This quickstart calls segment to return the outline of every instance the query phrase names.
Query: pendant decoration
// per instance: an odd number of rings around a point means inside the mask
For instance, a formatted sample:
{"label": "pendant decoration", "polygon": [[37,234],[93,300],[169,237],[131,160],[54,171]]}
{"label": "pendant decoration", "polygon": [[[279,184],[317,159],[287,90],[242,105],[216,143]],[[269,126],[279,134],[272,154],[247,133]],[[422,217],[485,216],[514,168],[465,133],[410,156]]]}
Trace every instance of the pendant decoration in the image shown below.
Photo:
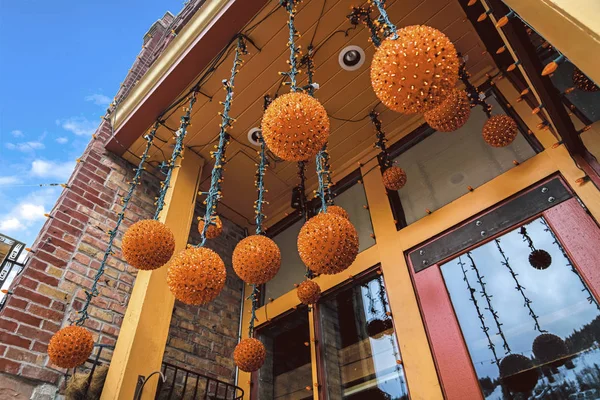
{"label": "pendant decoration", "polygon": [[382,172],[382,178],[384,186],[387,190],[396,191],[404,187],[407,181],[407,177],[405,171],[401,168],[394,165],[389,155],[386,143],[388,141],[382,128],[382,124],[378,113],[373,109],[369,115],[369,116],[376,130],[376,141],[374,147],[379,148],[381,151],[379,155],[379,159]]}

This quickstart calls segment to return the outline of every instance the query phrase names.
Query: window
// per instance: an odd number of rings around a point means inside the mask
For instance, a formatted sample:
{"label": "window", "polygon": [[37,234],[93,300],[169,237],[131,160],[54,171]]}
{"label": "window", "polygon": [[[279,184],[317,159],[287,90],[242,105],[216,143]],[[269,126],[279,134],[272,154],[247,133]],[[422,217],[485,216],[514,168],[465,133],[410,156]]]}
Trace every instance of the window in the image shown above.
{"label": "window", "polygon": [[[518,135],[514,142],[504,148],[493,148],[484,141],[481,132],[487,118],[479,106],[471,110],[469,121],[460,129],[449,133],[430,131],[424,134],[425,138],[419,141],[395,158],[396,164],[405,170],[408,178],[405,186],[398,191],[399,200],[393,206],[399,228],[409,225],[443,206],[468,193],[468,187],[476,188],[507,171],[514,166],[513,161],[522,162],[535,155],[535,151],[523,135]],[[495,97],[491,96],[487,100],[493,107],[493,114],[505,113]]]}
{"label": "window", "polygon": [[544,219],[540,217],[442,265],[441,271],[485,399],[502,399],[533,398],[556,399],[596,398],[600,397],[600,311],[589,290]]}
{"label": "window", "polygon": [[312,376],[310,347],[308,345],[310,338],[307,307],[305,307],[277,320],[263,329],[257,331],[258,338],[265,346],[267,353],[265,362],[257,374],[258,382],[257,396],[252,397],[258,399],[312,399],[313,395],[306,387],[312,388]]}
{"label": "window", "polygon": [[321,327],[321,351],[326,379],[326,385],[328,400],[353,399],[408,399],[408,393],[398,345],[389,313],[388,301],[382,276],[376,274],[367,277],[354,286],[329,295],[320,302],[318,307]]}

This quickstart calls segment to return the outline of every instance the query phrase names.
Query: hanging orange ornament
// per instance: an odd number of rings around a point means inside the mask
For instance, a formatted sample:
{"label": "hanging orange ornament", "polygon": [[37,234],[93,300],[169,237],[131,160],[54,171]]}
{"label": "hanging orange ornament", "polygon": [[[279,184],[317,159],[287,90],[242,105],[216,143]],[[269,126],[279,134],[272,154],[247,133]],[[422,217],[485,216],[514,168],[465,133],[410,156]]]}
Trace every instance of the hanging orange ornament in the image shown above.
{"label": "hanging orange ornament", "polygon": [[[206,232],[206,239],[214,239],[218,237],[222,234],[223,230],[223,225],[221,220],[219,216],[215,216],[213,219],[214,224],[210,224]],[[199,233],[202,233],[205,223],[204,218],[198,217],[199,222],[198,223],[198,229]]]}
{"label": "hanging orange ornament", "polygon": [[339,206],[335,205],[329,205],[327,208],[327,213],[336,215],[344,218],[349,220],[349,215],[346,210]]}
{"label": "hanging orange ornament", "polygon": [[319,286],[315,281],[311,280],[305,280],[298,286],[297,291],[297,295],[302,304],[308,305],[317,303],[319,299],[321,294],[321,290]]}
{"label": "hanging orange ornament", "polygon": [[309,269],[318,274],[335,274],[343,271],[349,267],[355,259],[358,253],[358,236],[355,227],[345,218],[332,214],[320,213],[307,221],[302,227],[297,240],[298,249],[301,259]]}
{"label": "hanging orange ornament", "polygon": [[122,251],[124,259],[133,267],[143,270],[153,270],[159,268],[168,262],[175,250],[175,239],[173,234],[169,228],[164,224],[155,220],[141,220],[130,226],[123,236],[122,243]]}
{"label": "hanging orange ornament", "polygon": [[281,255],[280,250],[276,243],[271,239],[263,235],[253,235],[245,238],[238,243],[233,251],[232,262],[234,270],[239,277],[245,282],[251,284],[263,284],[273,279],[279,270],[281,263]]}
{"label": "hanging orange ornament", "polygon": [[573,73],[572,78],[574,85],[578,88],[583,91],[590,92],[596,92],[600,90],[600,88],[582,72],[579,68],[575,67]]}
{"label": "hanging orange ornament", "polygon": [[402,168],[395,166],[391,166],[384,171],[382,175],[383,185],[389,190],[396,191],[400,189],[405,185],[407,181],[407,177],[405,172]]}
{"label": "hanging orange ornament", "polygon": [[424,118],[431,128],[441,132],[450,132],[455,131],[463,126],[467,122],[470,115],[471,105],[466,91],[454,88],[449,92],[447,98],[437,107],[424,113]]}
{"label": "hanging orange ornament", "polygon": [[403,28],[397,31],[398,39],[389,38],[384,40],[374,55],[371,66],[371,83],[376,95],[384,105],[395,111],[408,114],[425,112],[439,106],[452,89],[458,77],[459,64],[456,49],[448,37],[438,30],[429,26],[415,25]]}
{"label": "hanging orange ornament", "polygon": [[87,361],[92,352],[94,343],[92,335],[88,330],[80,326],[67,326],[54,334],[50,340],[47,351],[51,362],[55,365],[61,368],[74,368],[83,364]]}
{"label": "hanging orange ornament", "polygon": [[266,350],[262,342],[255,338],[248,338],[241,340],[234,350],[234,362],[242,371],[249,372],[257,371],[264,363],[266,356]]}
{"label": "hanging orange ornament", "polygon": [[482,132],[484,140],[492,147],[505,147],[514,141],[518,133],[518,127],[514,119],[506,115],[496,115],[489,118],[485,124]]}
{"label": "hanging orange ornament", "polygon": [[277,156],[287,161],[302,161],[314,156],[325,144],[329,135],[330,122],[325,109],[318,100],[308,94],[300,92],[293,92],[277,97],[269,106],[265,112],[261,122],[262,134],[265,142],[269,149]]}
{"label": "hanging orange ornament", "polygon": [[204,247],[189,247],[175,255],[168,265],[167,283],[175,298],[183,303],[196,305],[205,304],[215,299],[224,287],[226,279],[226,270],[225,265],[220,256],[212,250]]}

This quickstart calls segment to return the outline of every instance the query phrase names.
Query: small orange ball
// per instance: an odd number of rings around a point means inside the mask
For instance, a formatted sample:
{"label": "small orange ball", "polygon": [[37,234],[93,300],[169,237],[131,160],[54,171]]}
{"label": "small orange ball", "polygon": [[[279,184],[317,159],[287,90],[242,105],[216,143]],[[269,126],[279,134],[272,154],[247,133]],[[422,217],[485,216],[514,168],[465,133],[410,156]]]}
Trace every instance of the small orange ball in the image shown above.
{"label": "small orange ball", "polygon": [[470,115],[471,105],[467,94],[464,90],[452,89],[449,93],[445,100],[437,107],[424,113],[424,118],[430,127],[440,132],[450,132],[455,131],[463,126],[467,122]]}
{"label": "small orange ball", "polygon": [[343,271],[349,267],[357,256],[359,244],[356,230],[349,220],[333,214],[321,213],[308,220],[301,229],[297,241],[299,255],[306,266],[317,274],[335,274]]}
{"label": "small orange ball", "polygon": [[403,169],[396,166],[391,166],[384,171],[382,175],[383,185],[389,190],[396,191],[400,189],[405,185],[407,181],[407,177],[405,172]]}
{"label": "small orange ball", "polygon": [[279,248],[273,240],[263,235],[253,235],[245,238],[238,243],[233,251],[232,262],[234,270],[239,277],[245,282],[251,284],[263,284],[273,279],[279,270],[281,263],[281,253]]}
{"label": "small orange ball", "polygon": [[[210,224],[207,229],[206,234],[206,239],[214,239],[218,237],[222,234],[223,230],[223,225],[221,220],[219,216],[215,216],[213,219],[214,224]],[[203,217],[198,217],[199,222],[198,223],[198,229],[199,233],[202,233],[205,223]]]}
{"label": "small orange ball", "polygon": [[339,206],[333,205],[329,205],[331,206],[327,206],[327,213],[337,215],[344,218],[349,220],[349,215],[346,210]]}
{"label": "small orange ball", "polygon": [[175,247],[175,238],[171,230],[164,224],[155,220],[142,220],[131,225],[124,235],[122,241],[122,251],[124,259],[133,267],[143,270],[153,270],[159,268],[168,262],[174,253]]}
{"label": "small orange ball", "polygon": [[505,147],[514,141],[518,133],[518,127],[515,121],[510,117],[506,115],[495,115],[488,119],[483,128],[482,134],[485,141],[492,147]]}
{"label": "small orange ball", "polygon": [[88,330],[80,326],[67,326],[54,334],[50,340],[47,351],[51,362],[55,365],[61,368],[74,368],[83,364],[87,361],[92,352],[94,343],[92,335]]}
{"label": "small orange ball", "polygon": [[319,286],[315,281],[311,280],[306,280],[300,284],[297,289],[297,295],[302,304],[308,305],[317,303],[319,299],[321,294],[321,290]]}
{"label": "small orange ball", "polygon": [[212,250],[204,247],[189,247],[175,255],[168,265],[167,283],[175,298],[183,303],[195,305],[205,304],[215,299],[224,287],[226,280],[226,267],[220,256]]}
{"label": "small orange ball", "polygon": [[372,61],[370,74],[372,86],[376,95],[384,105],[392,110],[406,114],[423,113],[441,104],[447,95],[453,88],[458,78],[459,61],[455,47],[445,34],[432,27],[420,25],[413,25],[398,30],[398,39],[389,38],[383,41],[377,50]]}
{"label": "small orange ball", "polygon": [[299,92],[293,92],[277,97],[269,106],[265,112],[261,122],[262,136],[269,149],[277,156],[286,161],[301,161],[306,160],[316,155],[327,141],[329,134],[330,123],[325,109],[318,100],[305,93]]}
{"label": "small orange ball", "polygon": [[262,342],[255,338],[248,338],[241,340],[234,350],[234,362],[242,371],[249,372],[258,371],[264,363],[266,356],[266,350]]}

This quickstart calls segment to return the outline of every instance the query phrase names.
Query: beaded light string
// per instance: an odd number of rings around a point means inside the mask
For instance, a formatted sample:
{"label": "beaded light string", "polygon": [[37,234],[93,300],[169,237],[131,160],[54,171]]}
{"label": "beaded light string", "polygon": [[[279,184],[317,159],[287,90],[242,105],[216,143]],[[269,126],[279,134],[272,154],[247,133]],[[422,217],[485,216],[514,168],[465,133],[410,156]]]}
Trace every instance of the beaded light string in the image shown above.
{"label": "beaded light string", "polygon": [[[383,276],[381,274],[377,277],[379,288],[378,293],[380,301],[382,305],[383,315],[384,322],[386,319],[390,324],[390,328],[393,326],[390,318],[391,314],[391,310],[389,309],[383,280]],[[394,359],[398,361],[395,368],[398,372],[399,370],[400,359],[396,344],[393,333],[389,338],[393,351]]]}
{"label": "beaded light string", "polygon": [[119,228],[124,218],[125,212],[133,195],[135,189],[141,182],[141,176],[145,168],[144,166],[148,157],[149,151],[152,146],[158,128],[160,124],[157,121],[150,132],[143,137],[147,140],[146,146],[131,182],[127,193],[122,199],[122,206],[121,210],[117,215],[117,219],[115,227],[109,231],[109,238],[107,248],[97,272],[94,278],[92,286],[89,291],[85,290],[86,299],[82,308],[79,312],[80,316],[74,323],[81,327],[89,317],[88,312],[88,308],[93,298],[99,294],[97,287],[99,281],[104,272],[109,257],[114,254],[112,250]]}
{"label": "beaded light string", "polygon": [[527,232],[525,226],[522,226],[518,233],[522,236],[523,236],[523,241],[528,244],[527,245],[530,249],[531,251],[535,251],[536,249],[535,245],[534,245],[533,241]]}
{"label": "beaded light string", "polygon": [[374,145],[375,148],[380,148],[381,152],[379,156],[382,167],[382,171],[392,166],[393,162],[390,158],[387,148],[386,144],[388,140],[386,138],[385,133],[382,129],[382,124],[379,118],[379,114],[374,109],[368,114],[376,130],[376,141]]}
{"label": "beaded light string", "polygon": [[465,86],[465,90],[469,97],[472,107],[480,105],[488,118],[490,118],[491,114],[492,106],[485,101],[485,96],[471,83],[469,78],[471,77],[470,73],[467,70],[465,60],[461,59],[462,60],[459,67],[459,79],[463,82]]}
{"label": "beaded light string", "polygon": [[207,196],[204,202],[205,206],[204,225],[201,234],[201,239],[197,247],[201,247],[205,245],[207,239],[206,235],[209,225],[215,225],[215,219],[218,203],[222,196],[221,191],[221,185],[223,177],[223,168],[226,163],[226,150],[227,146],[230,141],[227,131],[235,120],[229,115],[233,98],[233,93],[235,78],[239,71],[238,68],[242,65],[241,54],[247,54],[247,51],[243,36],[238,37],[233,64],[229,80],[222,80],[226,94],[225,102],[220,102],[224,107],[222,112],[218,112],[222,119],[221,120],[219,136],[219,141],[216,147],[216,151],[211,152],[211,157],[215,159],[215,164],[212,169],[210,187],[208,192],[202,192],[200,193]]}
{"label": "beaded light string", "polygon": [[466,273],[465,264],[462,260],[462,258],[460,255],[458,259],[458,264],[460,265],[463,275],[463,280],[466,284],[472,302],[475,308],[479,319],[481,324],[481,328],[487,339],[488,343],[488,347],[492,352],[494,359],[495,364],[498,365],[500,361],[496,352],[495,346],[490,336],[489,331],[489,326],[488,328],[485,322],[485,319],[482,313],[476,298],[475,295],[476,290],[471,286]]}
{"label": "beaded light string", "polygon": [[297,12],[296,5],[301,1],[297,0],[280,0],[280,5],[284,7],[288,13],[289,40],[287,44],[290,49],[290,56],[289,60],[290,68],[290,72],[280,72],[280,75],[288,76],[289,82],[282,83],[285,85],[289,84],[291,87],[291,92],[295,92],[299,90],[297,86],[297,74],[299,73],[298,66],[298,56],[300,53],[300,46],[296,46],[295,39],[300,37],[300,36],[294,25],[296,12]]}
{"label": "beaded light string", "polygon": [[392,41],[398,39],[397,28],[390,20],[386,10],[385,9],[385,0],[370,0],[370,2],[376,6],[379,11],[380,15],[377,20],[377,24],[382,32],[384,37],[391,37]]}
{"label": "beaded light string", "polygon": [[361,22],[365,24],[369,30],[370,34],[370,38],[369,40],[373,43],[375,47],[379,47],[381,43],[378,33],[379,29],[376,24],[373,20],[370,15],[371,11],[371,5],[360,7],[353,7],[351,13],[346,17],[350,19],[351,24],[357,25]]}
{"label": "beaded light string", "polygon": [[498,312],[493,308],[491,300],[492,296],[487,293],[486,287],[486,283],[483,278],[484,278],[480,273],[474,260],[470,252],[467,252],[467,257],[469,258],[471,265],[471,269],[476,272],[477,281],[481,288],[480,292],[482,296],[486,301],[487,305],[486,309],[490,312],[498,330],[497,334],[502,338],[503,342],[503,346],[506,353],[507,354],[511,352],[511,350],[504,334],[501,327],[503,325],[499,319]]}
{"label": "beaded light string", "polygon": [[546,330],[541,329],[538,319],[538,315],[536,315],[531,306],[532,300],[527,297],[524,290],[525,289],[519,282],[517,277],[518,275],[512,268],[509,263],[509,259],[504,252],[502,248],[500,243],[500,239],[495,239],[494,241],[500,254],[501,254],[503,261],[500,263],[508,269],[516,284],[515,289],[520,293],[523,298],[524,302],[524,306],[528,309],[529,314],[534,322],[534,328],[541,333],[546,333]]}

